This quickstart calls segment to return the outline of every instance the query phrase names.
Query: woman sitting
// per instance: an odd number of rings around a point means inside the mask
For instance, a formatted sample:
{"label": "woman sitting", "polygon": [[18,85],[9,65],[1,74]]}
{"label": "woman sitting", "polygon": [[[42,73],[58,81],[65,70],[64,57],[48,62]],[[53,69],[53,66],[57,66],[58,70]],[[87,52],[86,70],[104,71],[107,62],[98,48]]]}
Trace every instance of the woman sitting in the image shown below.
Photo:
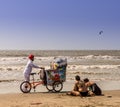
{"label": "woman sitting", "polygon": [[[99,86],[95,83],[91,81],[90,82],[88,78],[85,78],[84,80],[85,84],[89,89],[90,94],[92,95],[92,94],[97,95],[101,95],[102,93],[102,92]],[[92,92],[93,93],[91,93],[91,92]]]}

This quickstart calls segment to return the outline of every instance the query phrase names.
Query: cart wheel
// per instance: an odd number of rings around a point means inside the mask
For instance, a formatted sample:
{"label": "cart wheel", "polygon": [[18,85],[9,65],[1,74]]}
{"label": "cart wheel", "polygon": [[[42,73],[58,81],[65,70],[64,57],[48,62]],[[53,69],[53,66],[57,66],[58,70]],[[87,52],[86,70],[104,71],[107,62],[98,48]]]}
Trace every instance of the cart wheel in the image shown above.
{"label": "cart wheel", "polygon": [[31,90],[31,84],[27,81],[25,81],[21,83],[20,86],[20,90],[24,93],[29,93]]}
{"label": "cart wheel", "polygon": [[53,83],[53,88],[55,92],[60,92],[61,91],[63,87],[63,83],[59,81],[57,81]]}
{"label": "cart wheel", "polygon": [[51,85],[47,84],[46,87],[48,91],[53,91],[53,85]]}

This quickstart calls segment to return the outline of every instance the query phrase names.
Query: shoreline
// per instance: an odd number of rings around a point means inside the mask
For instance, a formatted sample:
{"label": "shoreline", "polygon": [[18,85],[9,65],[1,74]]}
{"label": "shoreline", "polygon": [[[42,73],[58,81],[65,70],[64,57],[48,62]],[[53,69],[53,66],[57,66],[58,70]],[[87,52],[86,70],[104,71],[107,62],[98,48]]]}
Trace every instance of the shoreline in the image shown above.
{"label": "shoreline", "polygon": [[0,94],[0,98],[1,104],[0,102],[0,107],[32,107],[74,107],[72,106],[77,107],[119,107],[120,101],[120,90],[113,90],[111,91],[103,91],[104,96],[94,96],[88,97],[70,96],[66,95],[66,92],[56,93],[43,92],[29,93],[28,94],[18,93]]}
{"label": "shoreline", "polygon": [[[16,81],[18,82],[13,81],[15,82],[1,82],[0,85],[1,86],[0,90],[0,94],[6,94],[13,93],[11,94],[18,93],[22,93],[20,89],[20,84],[24,81],[18,81],[20,82]],[[109,91],[120,90],[120,86],[117,84],[120,84],[120,81],[111,81],[107,80],[109,81],[103,80],[105,81],[96,81],[95,83],[100,87],[102,91]],[[62,88],[61,92],[70,91],[73,89],[74,83],[76,81],[72,80],[68,80],[64,82],[63,83],[63,90]],[[36,88],[36,92],[44,92],[42,93],[47,92],[48,92],[47,88],[45,87],[47,86],[45,86],[41,84],[42,85],[38,85]],[[32,87],[31,91],[32,93],[34,89]]]}
{"label": "shoreline", "polygon": [[[21,81],[17,82],[12,82],[4,83],[6,82],[0,83],[1,88],[0,89],[0,94],[7,94],[12,93],[13,94],[20,93],[18,94],[22,93],[20,89],[20,84],[23,82]],[[104,91],[109,91],[120,90],[120,86],[117,84],[120,84],[120,81],[96,81],[96,82],[103,92]],[[65,82],[63,82],[63,90],[62,88],[61,93],[63,92],[70,91],[73,89],[74,84],[74,80],[68,80]],[[45,86],[41,85],[40,85],[36,87],[36,92],[39,92],[37,93],[42,92],[40,93],[44,92],[42,93],[47,92],[48,92],[48,91]],[[33,89],[31,89],[31,92],[33,92]]]}

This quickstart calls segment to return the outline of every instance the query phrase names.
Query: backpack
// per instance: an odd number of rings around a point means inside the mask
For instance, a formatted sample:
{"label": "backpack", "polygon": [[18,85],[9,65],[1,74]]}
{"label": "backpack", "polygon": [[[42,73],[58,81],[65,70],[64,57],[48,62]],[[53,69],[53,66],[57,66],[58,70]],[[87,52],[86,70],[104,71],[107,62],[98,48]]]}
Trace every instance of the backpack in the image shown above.
{"label": "backpack", "polygon": [[44,84],[46,85],[47,84],[47,80],[46,73],[44,70],[41,70],[40,73],[40,79],[43,80]]}

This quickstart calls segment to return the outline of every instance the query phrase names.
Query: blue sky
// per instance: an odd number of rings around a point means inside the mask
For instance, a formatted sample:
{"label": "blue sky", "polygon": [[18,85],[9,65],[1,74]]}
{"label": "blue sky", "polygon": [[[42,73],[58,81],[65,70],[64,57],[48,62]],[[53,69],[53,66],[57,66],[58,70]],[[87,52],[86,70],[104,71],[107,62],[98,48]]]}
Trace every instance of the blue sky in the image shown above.
{"label": "blue sky", "polygon": [[[75,50],[90,49],[94,50],[103,49],[120,49],[120,0],[0,0],[0,49],[33,49],[38,50],[36,49],[44,50],[48,49],[49,50],[54,49],[61,50],[65,49],[66,50]],[[100,31],[104,31],[103,32],[100,36],[99,33]]]}

